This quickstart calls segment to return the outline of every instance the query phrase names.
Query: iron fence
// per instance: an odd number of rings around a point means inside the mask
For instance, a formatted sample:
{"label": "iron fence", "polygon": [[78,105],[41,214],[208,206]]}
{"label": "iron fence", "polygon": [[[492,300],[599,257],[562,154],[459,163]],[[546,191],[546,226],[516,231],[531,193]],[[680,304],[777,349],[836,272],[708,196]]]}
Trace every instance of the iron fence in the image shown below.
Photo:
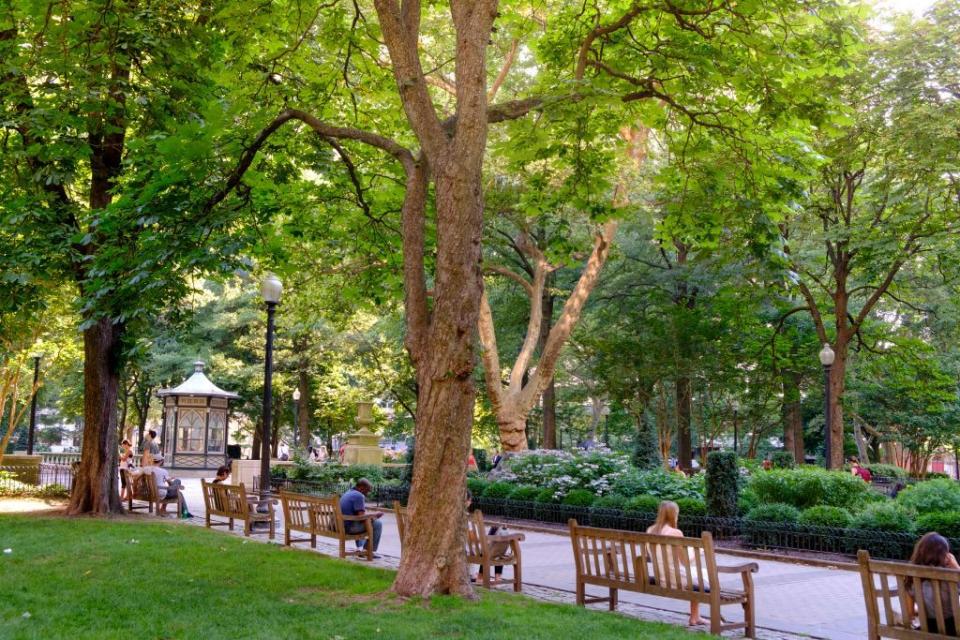
{"label": "iron fence", "polygon": [[[312,480],[303,480],[278,477],[270,477],[271,493],[277,494],[280,490],[311,495],[320,495],[343,494],[355,485],[350,482],[328,482]],[[368,503],[384,508],[392,508],[394,501],[398,501],[405,504],[409,493],[409,486],[390,484],[374,484],[372,489],[366,497]],[[260,489],[260,476],[254,476],[253,487],[253,492],[258,493]]]}
{"label": "iron fence", "polygon": [[38,493],[68,493],[72,488],[75,475],[71,465],[42,463],[38,466],[0,466],[0,492],[7,494],[21,494],[26,495]]}

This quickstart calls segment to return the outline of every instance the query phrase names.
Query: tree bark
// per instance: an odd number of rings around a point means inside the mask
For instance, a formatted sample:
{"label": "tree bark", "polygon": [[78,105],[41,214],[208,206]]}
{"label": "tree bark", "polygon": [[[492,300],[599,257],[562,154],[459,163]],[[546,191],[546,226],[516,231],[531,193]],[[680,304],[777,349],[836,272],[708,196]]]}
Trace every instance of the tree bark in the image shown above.
{"label": "tree bark", "polygon": [[120,381],[120,357],[122,329],[107,319],[100,319],[84,331],[84,412],[85,420],[81,458],[68,510],[69,515],[86,513],[105,514],[122,512],[116,470],[118,466],[117,415],[116,407]]}
{"label": "tree bark", "polygon": [[781,411],[784,433],[784,448],[793,454],[797,464],[803,464],[804,458],[803,426],[801,410],[801,401],[799,385],[801,377],[798,373],[791,371],[783,371],[782,378],[783,401]]}
{"label": "tree bark", "polygon": [[[546,449],[557,449],[556,430],[556,407],[555,378],[552,376],[542,395],[542,421],[543,434],[542,447]],[[542,354],[553,325],[553,317],[555,297],[551,291],[554,278],[554,273],[549,273],[546,279],[542,295],[542,318],[540,335],[538,347]]]}
{"label": "tree bark", "polygon": [[299,438],[301,449],[306,450],[309,445],[311,440],[310,417],[310,392],[309,377],[306,371],[299,371],[298,388],[300,392],[300,399],[297,405],[297,414],[296,419],[299,432]]}
{"label": "tree bark", "polygon": [[250,459],[253,460],[258,460],[261,458],[262,444],[262,418],[258,418],[255,424],[252,441],[252,449]]}
{"label": "tree bark", "polygon": [[692,398],[690,378],[680,375],[675,382],[678,450],[678,466],[686,472],[692,468],[691,413]]}
{"label": "tree bark", "polygon": [[831,419],[830,429],[831,457],[828,468],[835,469],[843,468],[844,453],[843,449],[844,439],[844,429],[843,398],[845,387],[845,372],[847,360],[847,344],[840,345],[839,340],[835,351],[836,355],[835,360],[830,370],[829,382],[830,388],[830,402],[829,411]]}

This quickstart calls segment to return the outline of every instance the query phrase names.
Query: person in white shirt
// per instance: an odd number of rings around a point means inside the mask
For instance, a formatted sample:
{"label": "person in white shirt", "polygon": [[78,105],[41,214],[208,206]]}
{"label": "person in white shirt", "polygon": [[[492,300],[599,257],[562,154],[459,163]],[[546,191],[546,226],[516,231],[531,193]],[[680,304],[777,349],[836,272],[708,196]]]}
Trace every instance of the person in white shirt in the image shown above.
{"label": "person in white shirt", "polygon": [[[144,473],[152,473],[155,477],[159,497],[164,498],[171,498],[176,497],[178,500],[178,512],[181,518],[185,519],[192,517],[187,508],[182,489],[182,480],[171,477],[170,472],[162,466],[164,461],[163,456],[158,456],[154,458],[154,465],[143,469]],[[162,503],[159,507],[159,513],[166,513],[166,505]]]}

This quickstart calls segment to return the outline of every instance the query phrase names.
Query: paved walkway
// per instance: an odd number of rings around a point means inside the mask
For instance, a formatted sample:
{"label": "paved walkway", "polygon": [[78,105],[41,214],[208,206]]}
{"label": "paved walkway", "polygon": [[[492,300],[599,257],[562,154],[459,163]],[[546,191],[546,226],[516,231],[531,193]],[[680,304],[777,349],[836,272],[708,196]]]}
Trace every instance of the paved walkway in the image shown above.
{"label": "paved walkway", "polygon": [[[760,572],[754,575],[757,604],[757,623],[761,630],[760,637],[765,639],[810,637],[841,640],[859,639],[865,636],[866,621],[859,574],[849,570],[814,567],[785,562],[760,560]],[[558,534],[524,531],[526,538],[523,547],[524,593],[537,598],[561,602],[574,602],[575,573],[572,549],[568,536]],[[634,593],[620,592],[621,612],[644,619],[685,624],[689,606],[682,602]],[[393,515],[388,513],[383,517],[384,529],[379,551],[384,557],[375,564],[387,567],[397,567],[401,550]],[[191,523],[202,525],[204,509],[199,480],[189,479],[184,481],[186,499],[194,518]],[[746,559],[719,553],[718,564],[742,564]],[[336,547],[318,539],[318,552],[336,556]],[[723,615],[729,619],[743,619],[739,607],[726,607]],[[724,583],[734,587],[740,576],[725,576]],[[283,543],[281,518],[276,542]],[[265,540],[267,536],[257,535],[253,539]],[[591,607],[605,609],[605,603]]]}

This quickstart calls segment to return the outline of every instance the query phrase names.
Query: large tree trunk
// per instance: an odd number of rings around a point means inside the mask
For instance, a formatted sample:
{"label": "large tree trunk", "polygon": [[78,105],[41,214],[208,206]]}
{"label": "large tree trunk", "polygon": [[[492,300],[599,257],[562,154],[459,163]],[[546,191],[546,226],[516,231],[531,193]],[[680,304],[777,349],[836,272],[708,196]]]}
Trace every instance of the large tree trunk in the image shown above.
{"label": "large tree trunk", "polygon": [[801,375],[791,371],[783,371],[782,379],[783,400],[781,410],[784,433],[784,448],[793,454],[797,464],[803,464],[804,458],[803,426],[801,410],[801,399],[799,386]]}
{"label": "large tree trunk", "polygon": [[[546,449],[557,449],[556,430],[556,407],[555,378],[551,378],[542,395],[542,412],[543,436],[542,447]],[[538,347],[541,355],[545,347],[553,324],[553,314],[555,297],[551,291],[554,278],[554,274],[550,272],[547,276],[541,298],[543,311]]]}
{"label": "large tree trunk", "polygon": [[416,451],[409,505],[411,521],[400,569],[393,587],[399,594],[428,596],[436,592],[472,595],[464,550],[466,527],[465,486],[475,401],[475,389],[472,374],[475,364],[473,345],[482,289],[480,245],[483,207],[480,156],[472,166],[465,166],[452,156],[447,164],[436,167],[437,234],[437,262],[433,312],[430,326],[428,348],[421,352],[416,360],[419,389],[416,425]]}
{"label": "large tree trunk", "polygon": [[675,382],[677,427],[678,457],[678,464],[681,469],[688,471],[692,468],[691,411],[692,400],[690,379],[685,376],[679,376]]}
{"label": "large tree trunk", "polygon": [[262,417],[256,421],[256,422],[252,440],[252,449],[250,459],[253,460],[258,460],[261,458],[262,444]]}
{"label": "large tree trunk", "polygon": [[81,460],[71,498],[68,512],[72,515],[84,513],[106,514],[122,512],[118,489],[117,399],[120,381],[119,365],[122,333],[121,325],[115,325],[108,319],[100,319],[84,331],[84,427]]}
{"label": "large tree trunk", "polygon": [[310,417],[310,392],[309,377],[306,371],[299,371],[298,388],[300,392],[300,400],[298,400],[296,421],[299,432],[300,449],[306,450],[309,445],[311,440]]}
{"label": "large tree trunk", "polygon": [[829,410],[831,421],[831,431],[830,435],[831,457],[828,468],[835,469],[843,468],[844,453],[843,449],[844,439],[844,419],[842,402],[845,389],[845,372],[847,360],[847,346],[838,344],[835,350],[835,360],[830,370],[829,382],[830,392],[830,401]]}

